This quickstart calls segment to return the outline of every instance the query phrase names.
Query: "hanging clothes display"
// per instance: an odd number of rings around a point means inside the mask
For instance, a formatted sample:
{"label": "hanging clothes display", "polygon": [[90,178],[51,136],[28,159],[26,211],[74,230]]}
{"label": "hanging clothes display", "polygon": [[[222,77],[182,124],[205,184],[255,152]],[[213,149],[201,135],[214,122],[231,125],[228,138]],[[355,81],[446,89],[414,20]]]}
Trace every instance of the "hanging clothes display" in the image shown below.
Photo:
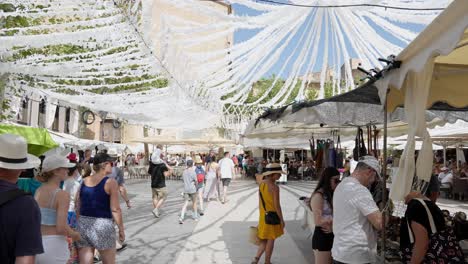
{"label": "hanging clothes display", "polygon": [[314,159],[315,161],[316,157],[316,149],[314,137],[313,135],[310,140],[309,138],[309,140],[311,155],[312,159]]}
{"label": "hanging clothes display", "polygon": [[337,153],[334,145],[334,141],[332,140],[331,140],[328,142],[329,146],[329,153],[328,158],[329,156],[328,162],[328,166],[336,168]]}
{"label": "hanging clothes display", "polygon": [[322,168],[325,168],[329,166],[329,159],[330,159],[329,155],[330,149],[329,151],[330,143],[327,139],[323,144],[323,155]]}
{"label": "hanging clothes display", "polygon": [[344,163],[345,153],[343,151],[341,146],[340,135],[338,135],[337,140],[336,149],[337,153],[336,158],[336,168],[342,168],[344,167]]}
{"label": "hanging clothes display", "polygon": [[324,142],[321,140],[317,140],[317,150],[315,159],[316,163],[316,168],[318,169],[323,168],[324,148]]}

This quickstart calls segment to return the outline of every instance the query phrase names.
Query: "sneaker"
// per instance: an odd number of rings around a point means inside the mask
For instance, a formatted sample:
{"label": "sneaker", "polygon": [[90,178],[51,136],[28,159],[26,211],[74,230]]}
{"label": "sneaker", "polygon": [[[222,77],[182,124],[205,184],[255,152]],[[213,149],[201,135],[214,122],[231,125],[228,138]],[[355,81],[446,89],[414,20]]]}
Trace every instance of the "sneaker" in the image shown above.
{"label": "sneaker", "polygon": [[152,212],[155,218],[159,218],[160,217],[159,212],[159,211],[156,207]]}
{"label": "sneaker", "polygon": [[198,213],[200,214],[198,215],[203,216],[204,214],[204,212],[202,211]]}
{"label": "sneaker", "polygon": [[180,216],[179,219],[179,224],[183,224],[183,220]]}

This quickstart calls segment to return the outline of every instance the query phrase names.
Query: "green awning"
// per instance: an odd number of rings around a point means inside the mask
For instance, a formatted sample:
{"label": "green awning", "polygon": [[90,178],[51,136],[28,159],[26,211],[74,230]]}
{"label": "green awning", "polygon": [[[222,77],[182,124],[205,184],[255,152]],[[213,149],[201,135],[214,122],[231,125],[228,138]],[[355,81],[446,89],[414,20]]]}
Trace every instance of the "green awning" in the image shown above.
{"label": "green awning", "polygon": [[36,128],[24,126],[19,126],[7,124],[0,124],[0,134],[10,133],[11,134],[19,135],[24,137],[28,143],[28,152],[34,155],[39,156],[51,149],[55,148],[59,146],[52,138],[46,128]]}

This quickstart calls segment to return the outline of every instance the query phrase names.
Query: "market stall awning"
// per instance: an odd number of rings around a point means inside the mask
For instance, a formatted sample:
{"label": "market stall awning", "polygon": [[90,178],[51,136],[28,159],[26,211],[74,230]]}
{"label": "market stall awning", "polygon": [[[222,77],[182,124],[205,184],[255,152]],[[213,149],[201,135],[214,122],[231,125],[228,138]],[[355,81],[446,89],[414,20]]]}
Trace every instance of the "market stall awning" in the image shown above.
{"label": "market stall awning", "polygon": [[444,102],[456,107],[464,107],[468,106],[468,90],[464,88],[468,82],[468,7],[466,0],[455,0],[412,42],[395,58],[402,62],[401,68],[391,71],[382,79],[377,82],[382,97],[384,97],[387,86],[391,88],[390,93],[388,96],[389,109],[393,109],[404,104],[404,94],[407,89],[412,89],[411,84],[408,80],[408,73],[413,72],[422,72],[427,63],[432,64],[434,70],[427,72],[431,80],[429,87],[429,96],[426,104],[427,108],[433,105],[437,102]]}
{"label": "market stall awning", "polygon": [[[370,81],[349,92],[325,99],[312,101],[301,102],[280,108],[267,110],[264,114],[259,117],[257,122],[264,120],[305,123],[308,124],[322,124],[334,126],[341,126],[346,124],[359,125],[365,125],[370,123],[383,124],[384,110],[379,96],[379,92],[374,81]],[[468,121],[468,107],[462,108],[455,107],[443,102],[437,102],[430,107],[426,113],[426,121],[430,121],[436,118],[452,123],[460,119]],[[399,107],[389,114],[389,121],[406,121],[404,108]]]}
{"label": "market stall awning", "polygon": [[48,151],[59,146],[52,138],[46,128],[36,128],[24,126],[20,126],[1,123],[0,126],[0,134],[4,134],[8,133],[23,136],[28,143],[28,152],[34,155],[39,156]]}

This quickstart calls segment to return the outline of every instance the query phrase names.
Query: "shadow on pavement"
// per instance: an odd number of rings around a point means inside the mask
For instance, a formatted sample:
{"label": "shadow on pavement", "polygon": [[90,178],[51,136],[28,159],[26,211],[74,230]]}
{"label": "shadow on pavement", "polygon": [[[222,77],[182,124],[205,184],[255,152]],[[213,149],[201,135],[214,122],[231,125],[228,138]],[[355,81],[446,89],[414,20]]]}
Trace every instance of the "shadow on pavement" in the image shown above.
{"label": "shadow on pavement", "polygon": [[[257,226],[258,222],[256,221],[227,221],[222,226],[223,241],[226,245],[230,258],[233,264],[241,264],[250,263],[255,255],[258,247],[252,244],[248,241],[249,237],[249,226]],[[286,221],[286,229],[288,234],[293,240],[295,244],[306,260],[311,260],[307,263],[313,263],[313,254],[311,240],[307,235],[308,235],[301,227],[301,221]],[[272,262],[280,257],[278,251],[280,250],[275,250],[273,254]],[[281,246],[280,242],[281,236],[276,243],[275,247]],[[263,258],[259,263],[263,263]]]}

